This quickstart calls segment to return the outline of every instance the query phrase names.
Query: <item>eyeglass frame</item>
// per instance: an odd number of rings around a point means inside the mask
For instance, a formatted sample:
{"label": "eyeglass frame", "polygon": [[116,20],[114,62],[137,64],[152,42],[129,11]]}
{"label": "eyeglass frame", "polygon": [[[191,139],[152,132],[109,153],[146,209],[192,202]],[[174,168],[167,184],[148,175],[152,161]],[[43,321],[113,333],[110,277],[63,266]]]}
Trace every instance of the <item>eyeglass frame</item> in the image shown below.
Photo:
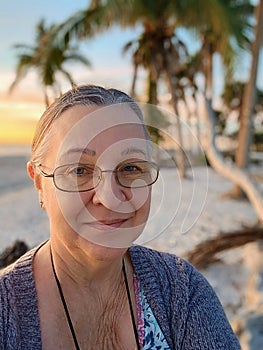
{"label": "eyeglass frame", "polygon": [[142,160],[138,160],[136,161],[132,161],[128,163],[130,164],[140,162],[152,164],[151,165],[155,168],[156,172],[156,179],[152,182],[150,184],[133,187],[127,186],[122,185],[119,180],[118,175],[117,177],[118,172],[117,168],[121,163],[118,164],[114,170],[107,169],[103,170],[98,166],[90,163],[74,163],[64,164],[56,167],[53,171],[53,173],[49,174],[42,170],[40,167],[47,167],[40,163],[35,163],[34,161],[34,165],[38,168],[41,175],[47,178],[53,178],[53,182],[55,187],[59,190],[63,192],[74,193],[87,192],[95,189],[100,183],[102,179],[102,176],[100,178],[100,179],[96,185],[96,186],[86,190],[64,190],[57,186],[55,179],[55,174],[56,170],[62,167],[69,166],[77,165],[82,166],[89,166],[89,165],[95,168],[99,169],[101,176],[103,173],[114,173],[117,184],[124,188],[132,188],[134,189],[148,187],[153,185],[158,179],[160,170],[158,165],[156,163],[149,161]]}

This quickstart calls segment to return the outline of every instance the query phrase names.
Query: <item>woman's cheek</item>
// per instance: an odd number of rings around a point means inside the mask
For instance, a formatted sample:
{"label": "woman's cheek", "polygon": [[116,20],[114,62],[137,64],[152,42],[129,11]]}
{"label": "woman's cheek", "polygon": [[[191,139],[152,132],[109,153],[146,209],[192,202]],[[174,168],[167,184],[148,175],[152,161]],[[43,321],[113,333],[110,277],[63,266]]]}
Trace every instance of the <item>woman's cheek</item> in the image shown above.
{"label": "woman's cheek", "polygon": [[90,199],[90,195],[89,192],[85,192],[85,195],[78,193],[72,193],[60,191],[56,191],[56,201],[60,211],[64,218],[73,229],[77,232],[84,218],[88,219],[88,211],[86,207]]}
{"label": "woman's cheek", "polygon": [[142,187],[144,188],[139,188],[131,189],[131,194],[130,201],[132,205],[136,212],[137,211],[148,212],[150,208],[151,194],[151,188],[149,187]]}

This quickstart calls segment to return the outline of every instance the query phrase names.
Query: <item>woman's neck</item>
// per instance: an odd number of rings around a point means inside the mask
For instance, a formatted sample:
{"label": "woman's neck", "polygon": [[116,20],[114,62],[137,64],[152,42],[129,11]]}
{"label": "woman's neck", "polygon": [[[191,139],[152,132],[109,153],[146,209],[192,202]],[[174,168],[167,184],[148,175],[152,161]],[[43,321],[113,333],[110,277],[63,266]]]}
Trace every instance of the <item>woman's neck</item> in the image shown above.
{"label": "woman's neck", "polygon": [[[88,250],[83,251],[77,245],[71,244],[69,252],[66,246],[53,240],[44,245],[36,255],[35,266],[37,291],[39,299],[40,318],[42,322],[41,327],[44,335],[43,339],[44,349],[53,349],[50,345],[55,339],[65,349],[72,348],[72,337],[67,324],[64,310],[60,301],[59,292],[52,270],[50,251],[51,247],[55,271],[58,276],[73,325],[81,349],[85,349],[85,343],[92,344],[90,348],[118,348],[129,349],[135,347],[135,337],[132,324],[132,320],[125,285],[125,277],[122,270],[122,260],[125,252],[105,252],[105,256],[98,255],[99,251],[94,255],[87,254]],[[133,270],[127,255],[125,258],[130,292],[132,296],[133,312],[136,319],[136,307],[132,280]],[[56,321],[62,320],[63,336],[57,338],[56,334],[58,330]],[[49,327],[45,321],[51,312],[53,316]],[[65,333],[67,337],[63,341]]]}
{"label": "woman's neck", "polygon": [[50,248],[52,251],[54,263],[58,276],[64,284],[77,285],[79,289],[82,287],[86,290],[91,288],[111,290],[111,286],[115,287],[117,282],[119,282],[122,274],[122,263],[127,249],[118,249],[99,246],[89,242],[88,242],[82,238],[81,239],[69,244],[53,239],[50,240]]}

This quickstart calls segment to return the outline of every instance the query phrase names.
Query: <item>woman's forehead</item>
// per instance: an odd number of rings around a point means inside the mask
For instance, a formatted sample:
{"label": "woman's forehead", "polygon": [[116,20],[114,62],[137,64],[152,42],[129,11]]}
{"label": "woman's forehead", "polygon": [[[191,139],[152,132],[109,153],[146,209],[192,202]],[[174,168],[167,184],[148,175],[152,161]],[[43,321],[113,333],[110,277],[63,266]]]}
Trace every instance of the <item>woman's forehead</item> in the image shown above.
{"label": "woman's forehead", "polygon": [[129,150],[140,142],[140,148],[145,148],[139,140],[145,142],[146,139],[145,128],[138,116],[127,106],[114,105],[109,107],[95,108],[90,109],[90,106],[80,106],[74,107],[64,113],[63,117],[59,118],[55,130],[56,144],[60,146],[60,154],[67,154],[73,150],[87,149],[91,153],[102,151],[110,147],[116,151],[120,148]]}
{"label": "woman's forehead", "polygon": [[115,104],[117,105],[101,106],[88,106],[80,105],[72,107],[62,113],[60,117],[56,121],[54,126],[61,136],[65,136],[69,133],[73,133],[81,135],[83,132],[95,135],[99,135],[105,130],[126,124],[134,124],[143,125],[143,122],[130,106],[129,104]]}

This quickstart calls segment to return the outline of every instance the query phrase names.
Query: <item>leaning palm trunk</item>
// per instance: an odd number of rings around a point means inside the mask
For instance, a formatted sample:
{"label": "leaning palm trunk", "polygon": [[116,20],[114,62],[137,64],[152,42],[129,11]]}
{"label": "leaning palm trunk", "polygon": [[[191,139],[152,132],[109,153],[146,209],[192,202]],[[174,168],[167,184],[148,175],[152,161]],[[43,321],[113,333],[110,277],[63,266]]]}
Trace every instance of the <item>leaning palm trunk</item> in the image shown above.
{"label": "leaning palm trunk", "polygon": [[178,109],[176,96],[175,93],[175,88],[173,85],[171,72],[169,71],[168,64],[166,66],[166,72],[165,70],[169,91],[171,96],[172,104],[176,117],[177,125],[177,134],[178,144],[176,160],[180,178],[185,178],[186,174],[186,169],[184,151],[184,146],[182,132],[181,123]]}
{"label": "leaning palm trunk", "polygon": [[252,180],[248,172],[244,169],[240,169],[234,164],[226,164],[222,156],[217,149],[215,142],[215,116],[210,101],[206,99],[205,102],[205,111],[207,126],[207,135],[205,139],[206,141],[203,145],[206,154],[209,161],[211,165],[218,173],[227,178],[240,187],[244,191],[257,214],[259,220],[263,222],[263,195],[260,188],[256,182]]}
{"label": "leaning palm trunk", "polygon": [[196,92],[195,91],[192,95],[192,96],[194,103],[194,109],[193,114],[196,120],[196,127],[195,134],[197,139],[200,144],[201,142],[201,125],[200,114],[198,110],[198,100]]}
{"label": "leaning palm trunk", "polygon": [[47,89],[48,88],[44,87],[44,99],[46,108],[49,107],[50,104],[48,94]]}
{"label": "leaning palm trunk", "polygon": [[[256,97],[256,82],[258,67],[260,48],[262,42],[263,36],[263,1],[260,1],[256,9],[256,18],[257,24],[255,28],[255,40],[252,45],[252,58],[250,76],[249,80],[245,87],[241,112],[240,115],[240,127],[238,135],[238,145],[235,158],[236,165],[240,168],[248,169],[249,163],[249,151],[251,143],[252,129],[252,123],[253,111],[255,103]],[[241,194],[242,190],[237,184],[232,191],[235,195]]]}
{"label": "leaning palm trunk", "polygon": [[187,132],[188,137],[188,141],[187,141],[189,148],[189,149],[193,154],[194,152],[195,142],[192,133],[192,126],[191,119],[192,115],[187,99],[187,98],[184,93],[183,96],[183,101],[186,113],[186,116],[188,127],[189,128],[191,132]]}
{"label": "leaning palm trunk", "polygon": [[157,87],[159,78],[159,74],[156,70],[154,66],[150,66],[149,69],[148,75],[147,90],[148,88],[147,95],[148,93],[148,98],[147,102],[150,104],[157,106],[158,104],[158,94]]}
{"label": "leaning palm trunk", "polygon": [[136,97],[135,94],[136,89],[136,85],[138,73],[138,65],[136,64],[134,64],[134,69],[133,74],[131,87],[130,94],[134,99]]}

